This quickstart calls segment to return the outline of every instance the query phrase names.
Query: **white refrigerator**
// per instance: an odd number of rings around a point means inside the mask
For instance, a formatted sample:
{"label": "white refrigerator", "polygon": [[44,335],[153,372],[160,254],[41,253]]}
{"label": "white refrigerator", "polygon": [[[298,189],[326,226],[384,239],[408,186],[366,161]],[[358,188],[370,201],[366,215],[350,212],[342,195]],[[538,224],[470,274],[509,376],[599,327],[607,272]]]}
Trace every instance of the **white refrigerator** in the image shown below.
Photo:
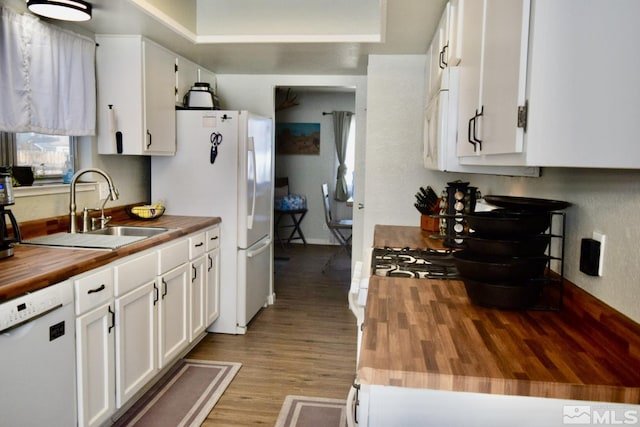
{"label": "white refrigerator", "polygon": [[273,196],[273,168],[274,162],[272,121],[245,111],[201,110],[177,110],[176,115],[177,153],[172,157],[151,157],[151,201],[164,201],[167,215],[216,216],[221,217],[220,244],[220,317],[207,329],[212,332],[244,334],[249,322],[261,308],[273,302],[274,298],[272,274],[273,256],[272,234]]}

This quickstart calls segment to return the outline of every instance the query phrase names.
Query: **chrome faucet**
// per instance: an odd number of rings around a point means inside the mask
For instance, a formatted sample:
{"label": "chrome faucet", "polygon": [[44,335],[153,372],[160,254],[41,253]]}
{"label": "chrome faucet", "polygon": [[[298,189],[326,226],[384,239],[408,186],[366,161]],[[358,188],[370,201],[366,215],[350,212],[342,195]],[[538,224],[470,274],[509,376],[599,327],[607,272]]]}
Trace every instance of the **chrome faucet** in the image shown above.
{"label": "chrome faucet", "polygon": [[70,226],[69,233],[78,233],[77,225],[76,208],[76,184],[81,175],[88,173],[96,173],[102,175],[108,183],[109,189],[109,195],[105,200],[102,209],[104,209],[104,206],[109,199],[113,201],[117,200],[119,196],[117,189],[116,189],[110,176],[103,170],[95,168],[87,168],[77,171],[73,176],[70,185],[70,203],[69,212]]}

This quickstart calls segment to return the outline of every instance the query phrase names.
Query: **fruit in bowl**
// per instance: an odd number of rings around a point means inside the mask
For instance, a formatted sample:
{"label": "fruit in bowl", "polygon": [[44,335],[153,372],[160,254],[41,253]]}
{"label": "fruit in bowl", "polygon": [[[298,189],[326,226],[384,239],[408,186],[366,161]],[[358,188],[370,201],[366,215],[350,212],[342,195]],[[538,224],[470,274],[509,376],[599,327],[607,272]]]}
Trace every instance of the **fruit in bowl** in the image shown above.
{"label": "fruit in bowl", "polygon": [[165,212],[165,207],[159,202],[149,205],[145,205],[135,206],[127,209],[127,213],[133,218],[140,219],[154,219],[159,217]]}

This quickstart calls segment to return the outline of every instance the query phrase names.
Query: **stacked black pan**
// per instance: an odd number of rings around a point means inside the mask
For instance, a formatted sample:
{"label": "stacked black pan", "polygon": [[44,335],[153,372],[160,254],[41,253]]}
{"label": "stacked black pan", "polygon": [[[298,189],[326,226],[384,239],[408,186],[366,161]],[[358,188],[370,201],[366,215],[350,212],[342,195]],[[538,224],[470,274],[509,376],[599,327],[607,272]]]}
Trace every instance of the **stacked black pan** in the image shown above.
{"label": "stacked black pan", "polygon": [[500,208],[492,211],[471,213],[466,216],[467,223],[471,231],[465,239],[465,249],[454,254],[456,264],[470,300],[476,305],[505,309],[521,309],[533,306],[539,297],[544,282],[543,278],[549,259],[547,252],[550,241],[551,212],[569,207],[570,203],[543,199],[487,195],[484,200]]}

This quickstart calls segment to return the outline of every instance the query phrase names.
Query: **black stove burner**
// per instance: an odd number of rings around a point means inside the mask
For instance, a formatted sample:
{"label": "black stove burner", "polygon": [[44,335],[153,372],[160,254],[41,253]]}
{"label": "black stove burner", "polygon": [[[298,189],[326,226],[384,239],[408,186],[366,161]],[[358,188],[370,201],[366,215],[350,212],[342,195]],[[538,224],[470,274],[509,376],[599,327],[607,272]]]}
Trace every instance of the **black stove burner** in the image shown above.
{"label": "black stove burner", "polygon": [[440,279],[454,279],[458,278],[458,273],[453,261],[452,255],[453,251],[448,249],[443,250],[423,249],[395,248],[384,247],[386,248],[374,248],[372,256],[373,258],[372,263],[375,275],[381,276],[398,277]]}

